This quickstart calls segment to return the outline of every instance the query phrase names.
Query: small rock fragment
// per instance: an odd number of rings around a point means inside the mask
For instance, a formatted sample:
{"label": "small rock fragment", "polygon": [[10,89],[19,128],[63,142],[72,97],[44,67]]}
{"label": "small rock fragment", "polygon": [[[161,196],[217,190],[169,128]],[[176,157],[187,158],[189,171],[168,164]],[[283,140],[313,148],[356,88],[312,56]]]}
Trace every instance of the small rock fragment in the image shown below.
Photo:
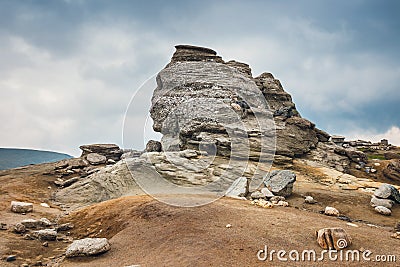
{"label": "small rock fragment", "polygon": [[327,206],[325,209],[324,214],[330,216],[339,216],[340,214],[340,213],[336,208]]}
{"label": "small rock fragment", "polygon": [[227,224],[226,227],[227,228],[231,228],[233,226],[231,224]]}
{"label": "small rock fragment", "polygon": [[274,194],[267,188],[263,188],[262,187],[261,192],[266,198],[270,198],[274,196]]}
{"label": "small rock fragment", "polygon": [[0,230],[7,230],[7,224],[5,223],[0,223]]}
{"label": "small rock fragment", "polygon": [[400,232],[397,232],[393,234],[390,236],[393,238],[400,239]]}
{"label": "small rock fragment", "polygon": [[[50,206],[46,203],[41,203],[40,206],[48,208],[50,208]],[[51,187],[50,188],[51,190]]]}
{"label": "small rock fragment", "polygon": [[16,260],[16,255],[9,255],[6,259],[7,262],[11,262]]}
{"label": "small rock fragment", "polygon": [[17,213],[23,213],[32,212],[33,210],[33,204],[31,203],[24,202],[12,201],[11,204],[11,211]]}
{"label": "small rock fragment", "polygon": [[14,225],[13,230],[16,233],[20,234],[26,232],[26,228],[22,223],[18,223]]}
{"label": "small rock fragment", "polygon": [[305,199],[305,203],[310,204],[314,204],[318,202],[311,196],[306,196]]}
{"label": "small rock fragment", "polygon": [[390,216],[391,214],[391,210],[383,206],[376,206],[375,209],[375,211],[381,214],[386,216]]}
{"label": "small rock fragment", "polygon": [[58,232],[67,231],[74,228],[74,225],[71,223],[64,223],[66,224],[62,224],[56,227],[56,231]]}
{"label": "small rock fragment", "polygon": [[39,239],[41,240],[45,240],[52,241],[56,240],[57,236],[57,232],[53,229],[44,229],[42,230],[34,231],[33,234],[35,236]]}
{"label": "small rock fragment", "polygon": [[258,191],[253,191],[255,192],[251,193],[250,197],[253,199],[256,199],[265,198],[264,194],[262,192]]}

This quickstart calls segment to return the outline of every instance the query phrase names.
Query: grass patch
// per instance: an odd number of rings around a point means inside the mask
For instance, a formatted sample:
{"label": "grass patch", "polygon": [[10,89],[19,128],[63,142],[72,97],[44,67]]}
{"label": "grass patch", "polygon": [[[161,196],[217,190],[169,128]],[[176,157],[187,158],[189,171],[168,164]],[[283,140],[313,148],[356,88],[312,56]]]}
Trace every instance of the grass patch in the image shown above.
{"label": "grass patch", "polygon": [[381,160],[385,160],[385,157],[382,155],[372,154],[371,154],[367,155],[367,156],[369,160],[376,159]]}

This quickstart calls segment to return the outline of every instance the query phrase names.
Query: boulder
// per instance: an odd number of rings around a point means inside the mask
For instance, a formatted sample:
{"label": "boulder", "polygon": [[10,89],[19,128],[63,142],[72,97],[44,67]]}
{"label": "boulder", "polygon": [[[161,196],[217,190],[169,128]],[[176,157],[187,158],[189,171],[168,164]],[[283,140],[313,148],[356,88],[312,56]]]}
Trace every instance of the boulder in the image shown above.
{"label": "boulder", "polygon": [[318,243],[323,249],[328,250],[340,250],[344,249],[348,247],[352,244],[352,239],[348,233],[342,228],[324,228],[317,231],[316,232],[317,241]]}
{"label": "boulder", "polygon": [[225,192],[225,196],[229,197],[233,197],[235,198],[240,197],[244,197],[248,194],[249,186],[248,179],[245,177],[241,177],[237,179],[236,179],[228,189],[226,193]]}
{"label": "boulder", "polygon": [[392,185],[388,184],[382,184],[376,191],[375,189],[374,195],[379,198],[384,199],[391,199],[397,202],[398,203],[400,203],[400,194],[398,190]]}
{"label": "boulder", "polygon": [[149,140],[146,145],[146,152],[161,152],[162,150],[162,144],[158,141],[153,140]]}
{"label": "boulder", "polygon": [[293,185],[296,180],[296,176],[294,172],[287,170],[274,170],[267,175],[264,180],[265,185],[274,195],[287,197],[291,195],[293,189]]}
{"label": "boulder", "polygon": [[12,201],[11,204],[11,211],[17,213],[25,213],[32,212],[33,210],[33,204],[31,203],[24,202]]}
{"label": "boulder", "polygon": [[119,161],[123,152],[119,147],[118,145],[114,144],[92,144],[90,145],[84,145],[80,146],[81,151],[82,149],[82,153],[81,157],[84,157],[88,155],[88,154],[95,153],[102,155],[106,157],[106,159],[111,159],[115,161]]}
{"label": "boulder", "polygon": [[65,253],[66,257],[71,258],[71,257],[86,256],[92,256],[104,253],[110,250],[111,246],[106,238],[86,238],[82,239],[73,241],[73,243],[69,245]]}
{"label": "boulder", "polygon": [[86,155],[86,158],[89,163],[93,165],[97,165],[106,163],[107,159],[106,156],[101,155],[97,153],[88,153],[90,154]]}
{"label": "boulder", "polygon": [[383,206],[377,206],[374,208],[377,213],[387,216],[390,216],[391,215],[391,211],[390,209]]}
{"label": "boulder", "polygon": [[327,206],[324,211],[324,214],[330,216],[339,216],[340,214],[340,213],[336,208]]}
{"label": "boulder", "polygon": [[372,207],[381,206],[385,207],[389,209],[391,209],[394,204],[395,204],[393,200],[387,199],[382,199],[375,196],[372,196],[370,203]]}

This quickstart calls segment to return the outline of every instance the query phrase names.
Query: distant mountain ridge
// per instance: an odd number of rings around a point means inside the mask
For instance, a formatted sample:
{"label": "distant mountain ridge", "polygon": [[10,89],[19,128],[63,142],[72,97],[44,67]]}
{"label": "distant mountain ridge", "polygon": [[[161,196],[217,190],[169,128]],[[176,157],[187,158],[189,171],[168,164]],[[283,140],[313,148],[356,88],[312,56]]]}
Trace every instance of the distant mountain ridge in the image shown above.
{"label": "distant mountain ridge", "polygon": [[70,155],[56,152],[48,151],[36,150],[28,149],[6,148],[0,148],[0,170],[4,170],[28,165],[32,164],[36,164],[59,161],[63,159],[72,158]]}

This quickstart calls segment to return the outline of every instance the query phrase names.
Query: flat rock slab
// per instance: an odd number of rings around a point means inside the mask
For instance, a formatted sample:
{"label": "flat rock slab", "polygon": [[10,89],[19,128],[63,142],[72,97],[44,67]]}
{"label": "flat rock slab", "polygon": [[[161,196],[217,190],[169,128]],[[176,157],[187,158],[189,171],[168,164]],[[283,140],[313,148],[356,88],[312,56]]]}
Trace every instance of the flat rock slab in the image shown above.
{"label": "flat rock slab", "polygon": [[24,202],[12,201],[11,204],[11,211],[17,213],[23,213],[32,212],[33,210],[33,204],[31,203]]}
{"label": "flat rock slab", "polygon": [[86,238],[84,239],[76,240],[67,248],[66,253],[66,257],[89,256],[96,255],[107,252],[111,247],[107,239],[105,238]]}

